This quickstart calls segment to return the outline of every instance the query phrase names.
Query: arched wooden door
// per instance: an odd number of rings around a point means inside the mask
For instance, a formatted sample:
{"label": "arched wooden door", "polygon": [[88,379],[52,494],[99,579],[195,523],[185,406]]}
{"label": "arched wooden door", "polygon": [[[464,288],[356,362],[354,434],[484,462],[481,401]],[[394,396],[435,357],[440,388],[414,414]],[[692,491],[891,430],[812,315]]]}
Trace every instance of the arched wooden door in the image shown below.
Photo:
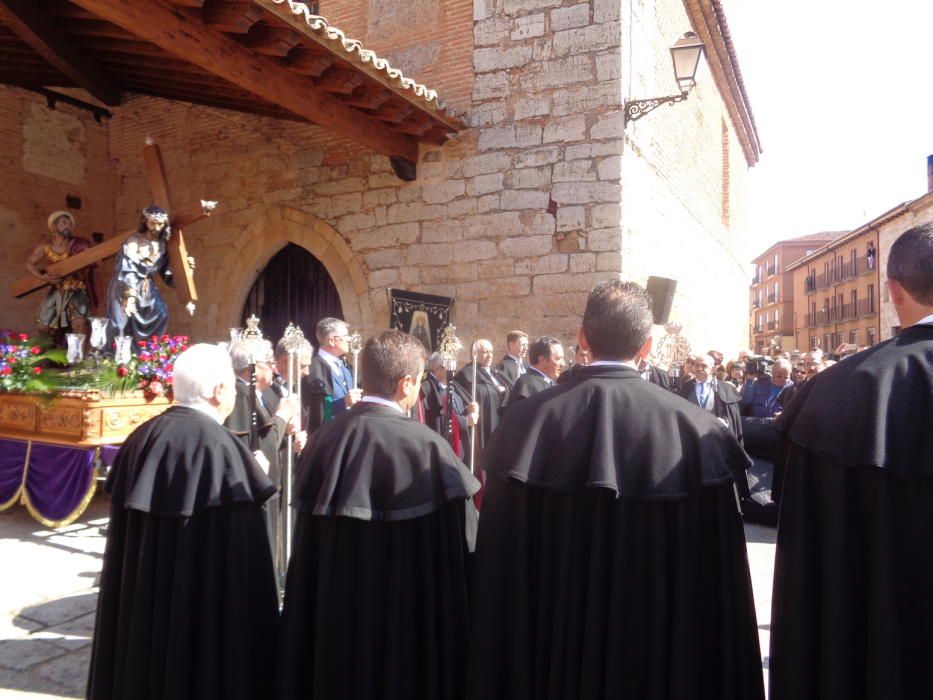
{"label": "arched wooden door", "polygon": [[319,320],[326,317],[343,318],[341,302],[334,282],[321,262],[301,246],[289,243],[272,258],[257,278],[248,295],[242,313],[242,324],[253,313],[260,319],[263,335],[274,343],[280,339],[289,322],[299,325],[305,336],[316,347],[314,329]]}

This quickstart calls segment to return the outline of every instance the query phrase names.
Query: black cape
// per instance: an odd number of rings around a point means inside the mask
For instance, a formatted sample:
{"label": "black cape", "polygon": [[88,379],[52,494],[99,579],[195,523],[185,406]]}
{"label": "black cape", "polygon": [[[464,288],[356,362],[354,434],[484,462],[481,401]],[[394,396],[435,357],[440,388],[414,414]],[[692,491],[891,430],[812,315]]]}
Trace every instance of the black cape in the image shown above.
{"label": "black cape", "polygon": [[552,382],[534,370],[530,370],[519,377],[509,393],[505,408],[507,408],[512,405],[517,401],[531,396],[547,389],[554,385]]}
{"label": "black cape", "polygon": [[510,409],[486,450],[487,494],[480,524],[472,592],[473,610],[468,688],[469,700],[562,700],[628,698],[641,700],[762,699],[763,690],[756,622],[743,533],[733,491],[733,475],[747,467],[747,457],[730,433],[715,418],[647,381],[630,367],[590,366],[556,388],[521,401]]}
{"label": "black cape", "polygon": [[275,648],[278,608],[274,574],[261,505],[275,490],[245,447],[228,431],[211,418],[194,409],[176,406],[139,427],[123,444],[105,485],[113,500],[102,572],[88,687],[90,700],[169,698],[184,700],[263,700],[274,682]]}
{"label": "black cape", "polygon": [[[479,406],[480,416],[476,431],[476,456],[480,457],[490,436],[499,424],[502,416],[503,408],[508,399],[508,389],[504,394],[497,389],[495,385],[483,370],[478,368],[477,373],[476,400]],[[468,395],[472,395],[472,364],[467,364],[456,374],[455,381],[464,388]],[[490,368],[489,372],[504,387],[510,386],[505,377],[494,368]]]}
{"label": "black cape", "polygon": [[388,407],[363,402],[322,427],[303,456],[295,499],[299,511],[286,587],[281,646],[282,667],[278,697],[354,700],[454,700],[463,696],[467,635],[465,501],[480,487],[445,441],[425,426]]}
{"label": "black cape", "polygon": [[[421,385],[421,393],[425,425],[447,440],[447,416],[444,408],[447,392],[433,374],[428,373]],[[449,382],[453,407],[453,417],[457,422],[457,426],[460,439],[460,446],[462,453],[456,456],[462,459],[467,459],[470,451],[469,444],[469,427],[465,412],[470,400],[469,394],[456,381]]]}
{"label": "black cape", "polygon": [[808,380],[775,423],[785,440],[781,457],[782,487],[773,594],[770,679],[772,700],[818,697],[828,700],[846,700],[933,697],[933,668],[929,662],[933,641],[933,489],[933,326],[906,328],[899,336],[848,358]]}

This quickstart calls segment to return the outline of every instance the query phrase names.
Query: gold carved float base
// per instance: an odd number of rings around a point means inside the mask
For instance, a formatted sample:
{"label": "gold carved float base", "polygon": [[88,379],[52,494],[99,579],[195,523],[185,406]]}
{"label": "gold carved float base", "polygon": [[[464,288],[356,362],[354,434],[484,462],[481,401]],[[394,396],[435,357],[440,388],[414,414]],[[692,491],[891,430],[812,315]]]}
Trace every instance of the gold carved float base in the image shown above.
{"label": "gold carved float base", "polygon": [[62,393],[54,398],[26,394],[0,393],[0,437],[38,441],[47,443],[86,447],[121,444],[132,431],[144,422],[166,410],[171,402],[163,397],[146,397],[142,391],[108,396],[96,391]]}

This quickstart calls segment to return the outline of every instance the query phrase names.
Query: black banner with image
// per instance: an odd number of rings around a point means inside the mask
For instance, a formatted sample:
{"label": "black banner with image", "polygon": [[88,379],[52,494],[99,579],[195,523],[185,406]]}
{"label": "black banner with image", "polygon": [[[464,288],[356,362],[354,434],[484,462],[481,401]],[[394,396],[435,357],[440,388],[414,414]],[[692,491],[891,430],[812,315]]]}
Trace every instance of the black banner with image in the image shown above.
{"label": "black banner with image", "polygon": [[428,353],[436,352],[443,329],[450,323],[450,313],[454,300],[453,298],[400,290],[389,288],[390,303],[391,327],[408,333],[419,339],[425,346]]}

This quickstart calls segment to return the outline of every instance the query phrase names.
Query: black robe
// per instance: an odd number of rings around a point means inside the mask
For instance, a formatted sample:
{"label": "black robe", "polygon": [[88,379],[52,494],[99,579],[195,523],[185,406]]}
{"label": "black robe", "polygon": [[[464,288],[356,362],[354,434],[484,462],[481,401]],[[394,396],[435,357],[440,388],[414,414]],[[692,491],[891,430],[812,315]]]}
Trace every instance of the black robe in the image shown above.
{"label": "black robe", "polygon": [[775,491],[780,485],[780,511],[773,596],[770,677],[772,700],[818,697],[827,700],[871,700],[933,697],[933,665],[929,662],[933,641],[933,550],[933,325],[908,327],[897,337],[847,358],[805,382],[775,423],[785,440],[775,475]]}
{"label": "black robe", "polygon": [[[741,396],[732,385],[726,382],[714,381],[714,388],[711,395],[714,401],[712,414],[716,417],[725,422],[728,427],[740,444],[743,444],[743,426],[741,412]],[[696,379],[691,379],[683,385],[679,393],[684,398],[694,405],[699,407],[699,402],[696,395]]]}
{"label": "black robe", "polygon": [[278,613],[275,579],[261,505],[275,490],[246,448],[214,419],[192,408],[175,406],[133,431],[120,450],[106,484],[112,503],[100,588],[87,695],[92,700],[265,700],[274,682],[276,633]]}
{"label": "black robe", "polygon": [[303,456],[295,499],[299,512],[287,581],[280,650],[282,665],[278,698],[333,700],[455,700],[463,696],[468,621],[465,561],[467,549],[464,502],[480,487],[443,439],[425,426],[388,407],[363,402],[322,427]]}
{"label": "black robe", "polygon": [[519,377],[509,393],[508,400],[505,407],[507,408],[512,405],[517,401],[531,396],[547,389],[554,385],[554,383],[536,371],[530,369],[528,372]]}
{"label": "black robe", "polygon": [[[424,421],[426,425],[444,438],[448,438],[447,414],[444,410],[445,397],[447,393],[433,374],[428,373],[421,386],[421,395],[424,414]],[[469,394],[456,382],[450,382],[453,409],[453,416],[456,421],[460,442],[461,454],[456,455],[462,460],[467,460],[469,456],[469,428],[466,413],[466,408],[469,403]]]}
{"label": "black robe", "polygon": [[746,454],[717,419],[643,379],[629,367],[589,366],[556,388],[518,402],[510,409],[486,449],[487,495],[480,523],[472,591],[473,613],[467,698],[471,700],[592,700],[624,698],[635,700],[762,700],[763,688],[757,629],[743,531],[733,492],[733,480],[748,464]]}
{"label": "black robe", "polygon": [[[476,398],[480,411],[479,421],[476,431],[476,455],[479,459],[492,432],[496,429],[501,419],[504,406],[508,398],[508,389],[503,393],[499,391],[493,382],[483,369],[477,367],[477,377]],[[468,395],[472,395],[472,364],[467,364],[455,375],[455,381],[466,390]],[[508,383],[505,377],[494,368],[490,368],[489,373],[503,386],[508,387]]]}

